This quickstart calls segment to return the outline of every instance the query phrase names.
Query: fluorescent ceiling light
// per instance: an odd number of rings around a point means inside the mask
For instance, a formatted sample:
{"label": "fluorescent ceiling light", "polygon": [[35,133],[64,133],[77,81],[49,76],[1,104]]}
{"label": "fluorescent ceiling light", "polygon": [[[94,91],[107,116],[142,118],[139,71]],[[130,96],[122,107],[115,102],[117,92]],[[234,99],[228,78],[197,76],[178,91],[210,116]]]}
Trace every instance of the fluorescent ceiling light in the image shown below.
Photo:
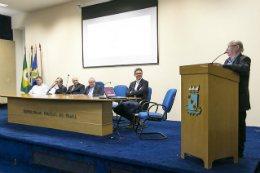
{"label": "fluorescent ceiling light", "polygon": [[9,5],[7,4],[0,3],[0,6],[3,7],[7,7]]}

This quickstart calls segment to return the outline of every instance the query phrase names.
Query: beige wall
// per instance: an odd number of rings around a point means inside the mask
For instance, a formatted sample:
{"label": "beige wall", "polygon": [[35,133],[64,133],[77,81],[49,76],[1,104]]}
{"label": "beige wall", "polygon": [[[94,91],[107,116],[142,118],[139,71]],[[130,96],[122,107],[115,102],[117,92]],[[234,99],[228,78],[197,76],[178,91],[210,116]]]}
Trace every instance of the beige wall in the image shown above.
{"label": "beige wall", "polygon": [[[259,18],[260,14],[259,8],[260,1],[256,0],[193,0],[159,0],[158,28],[160,65],[141,66],[144,71],[144,79],[148,80],[153,90],[152,101],[161,102],[166,91],[170,88],[175,88],[178,90],[176,101],[170,114],[168,119],[175,120],[180,120],[180,83],[179,66],[189,64],[207,63],[211,61],[220,54],[224,52],[228,42],[233,39],[239,39],[244,43],[245,49],[245,54],[252,58],[250,84],[251,102],[252,110],[248,111],[247,125],[256,126],[260,126],[260,117],[257,112],[257,86],[259,86],[260,81],[257,76],[259,70],[255,67],[258,61],[257,54],[260,26]],[[95,68],[83,69],[82,66],[81,23],[81,11],[77,8],[78,0],[72,2],[57,6],[17,16],[12,17],[12,22],[13,29],[25,27],[25,38],[27,47],[41,43],[43,58],[44,81],[49,87],[57,76],[62,77],[65,81],[68,74],[71,76],[78,76],[81,83],[87,84],[87,79],[93,76],[99,81],[107,82],[112,81],[111,86],[122,84],[129,85],[130,81],[134,81],[133,71],[136,66]],[[223,62],[227,57],[226,55],[219,58],[218,62]],[[71,85],[71,79],[68,84]]]}

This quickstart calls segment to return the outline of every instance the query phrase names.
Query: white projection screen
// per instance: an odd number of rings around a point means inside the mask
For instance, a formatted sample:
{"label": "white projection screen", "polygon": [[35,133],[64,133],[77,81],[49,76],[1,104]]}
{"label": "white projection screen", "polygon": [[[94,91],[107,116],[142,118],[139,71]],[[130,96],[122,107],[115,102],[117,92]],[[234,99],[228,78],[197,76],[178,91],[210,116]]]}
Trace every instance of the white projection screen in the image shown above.
{"label": "white projection screen", "polygon": [[158,64],[158,49],[157,18],[157,7],[151,7],[142,9],[111,15],[90,19],[82,20],[83,48],[83,67],[93,67],[116,66],[128,65],[151,64]]}

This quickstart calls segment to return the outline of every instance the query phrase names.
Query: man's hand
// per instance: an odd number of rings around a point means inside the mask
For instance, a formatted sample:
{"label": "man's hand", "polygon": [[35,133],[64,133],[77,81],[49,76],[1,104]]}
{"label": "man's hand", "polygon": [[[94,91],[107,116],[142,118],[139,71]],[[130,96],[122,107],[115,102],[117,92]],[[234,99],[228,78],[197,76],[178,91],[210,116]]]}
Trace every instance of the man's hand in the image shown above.
{"label": "man's hand", "polygon": [[223,65],[219,63],[214,63],[213,65],[220,67],[223,67]]}
{"label": "man's hand", "polygon": [[141,90],[143,88],[141,87],[139,90]]}

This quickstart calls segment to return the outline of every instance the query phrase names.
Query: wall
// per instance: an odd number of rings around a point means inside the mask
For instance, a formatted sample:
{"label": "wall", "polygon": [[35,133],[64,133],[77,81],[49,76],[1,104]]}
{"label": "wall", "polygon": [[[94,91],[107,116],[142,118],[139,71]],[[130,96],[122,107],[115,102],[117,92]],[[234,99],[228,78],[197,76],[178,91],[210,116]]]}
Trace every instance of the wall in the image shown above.
{"label": "wall", "polygon": [[[161,102],[166,92],[169,88],[175,88],[178,90],[176,101],[168,118],[172,120],[180,120],[180,83],[179,66],[190,64],[209,63],[225,50],[229,41],[235,39],[241,40],[244,44],[245,50],[244,54],[249,56],[252,60],[250,82],[250,93],[252,110],[248,111],[247,125],[254,126],[260,126],[260,118],[257,113],[257,86],[259,86],[260,81],[257,77],[258,70],[255,65],[260,61],[257,57],[258,44],[256,40],[260,37],[258,33],[260,26],[258,17],[260,13],[259,9],[260,1],[256,0],[250,0],[246,1],[240,0],[197,0],[193,1],[187,0],[159,0],[158,19],[158,28],[160,65],[141,66],[144,71],[144,79],[148,80],[153,90],[152,101]],[[12,22],[13,29],[18,28],[25,27],[25,34],[26,46],[42,43],[43,69],[44,84],[45,82],[49,87],[57,77],[62,77],[65,81],[68,74],[71,76],[78,76],[81,83],[86,84],[88,79],[93,76],[99,81],[107,82],[112,81],[111,86],[120,84],[129,85],[130,81],[134,81],[133,71],[136,66],[95,68],[83,69],[82,64],[81,25],[81,12],[76,5],[80,2],[76,0],[75,1],[61,5],[48,8],[22,15],[12,17]],[[227,57],[226,55],[219,58],[218,62],[223,62]],[[68,85],[72,85],[70,77]]]}

